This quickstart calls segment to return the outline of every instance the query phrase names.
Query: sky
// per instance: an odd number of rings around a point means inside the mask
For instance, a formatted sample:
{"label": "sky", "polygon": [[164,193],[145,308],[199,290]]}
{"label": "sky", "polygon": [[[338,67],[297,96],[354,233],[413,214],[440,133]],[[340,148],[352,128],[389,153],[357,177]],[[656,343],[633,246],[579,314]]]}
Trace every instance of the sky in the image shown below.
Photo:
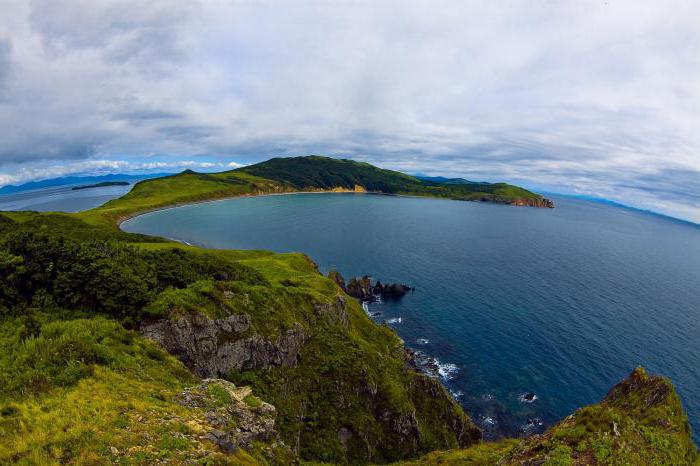
{"label": "sky", "polygon": [[238,0],[221,1],[123,0],[0,0],[0,185],[78,173],[170,172],[185,169],[220,171],[278,156],[317,154],[367,161],[386,168],[429,175],[459,176],[478,181],[508,181],[536,190],[600,197],[700,223],[700,2],[693,0],[422,1]]}

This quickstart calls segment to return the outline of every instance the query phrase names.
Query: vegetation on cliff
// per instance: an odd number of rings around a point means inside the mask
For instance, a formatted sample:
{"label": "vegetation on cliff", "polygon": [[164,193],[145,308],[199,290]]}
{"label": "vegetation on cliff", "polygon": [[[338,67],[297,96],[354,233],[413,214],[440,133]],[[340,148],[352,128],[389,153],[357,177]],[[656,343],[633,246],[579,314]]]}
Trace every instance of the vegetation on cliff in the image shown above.
{"label": "vegetation on cliff", "polygon": [[[163,460],[176,464],[287,464],[297,460],[338,463],[382,463],[420,457],[419,464],[579,464],[692,463],[697,457],[679,401],[668,381],[636,371],[628,381],[616,387],[601,404],[579,410],[540,437],[479,444],[479,431],[438,382],[416,371],[407,360],[401,340],[387,327],[374,324],[334,279],[324,278],[307,256],[256,251],[206,250],[147,236],[120,232],[113,222],[134,213],[178,203],[246,194],[332,188],[353,189],[359,181],[367,189],[393,192],[375,183],[391,180],[397,192],[414,182],[410,176],[383,171],[352,162],[305,158],[292,163],[319,163],[291,178],[286,163],[274,162],[216,175],[189,173],[139,183],[129,194],[90,211],[77,214],[0,212],[0,438],[0,463],[37,464],[152,464]],[[347,179],[335,176],[348,163]]]}

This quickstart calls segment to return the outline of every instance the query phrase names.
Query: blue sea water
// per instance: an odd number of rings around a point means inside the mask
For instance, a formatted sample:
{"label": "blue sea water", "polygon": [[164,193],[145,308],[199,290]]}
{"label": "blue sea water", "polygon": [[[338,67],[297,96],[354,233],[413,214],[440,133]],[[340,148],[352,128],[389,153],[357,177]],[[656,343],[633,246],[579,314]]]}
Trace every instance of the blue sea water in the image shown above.
{"label": "blue sea water", "polygon": [[76,212],[96,207],[112,199],[120,197],[132,190],[133,185],[97,187],[88,189],[72,190],[73,185],[62,185],[64,186],[51,187],[0,195],[0,211],[28,210],[43,211]]}
{"label": "blue sea water", "polygon": [[[375,319],[389,322],[409,346],[438,358],[444,383],[491,438],[539,432],[577,408],[600,400],[614,384],[639,365],[673,379],[687,410],[697,439],[700,431],[700,227],[611,205],[559,197],[553,210],[443,200],[354,194],[302,194],[237,199],[181,207],[146,214],[122,224],[124,230],[168,237],[211,248],[269,249],[277,252],[302,251],[312,257],[324,272],[334,267],[346,276],[367,274],[384,281],[414,285],[416,290],[399,301],[371,304],[369,311],[382,313]],[[536,401],[526,404],[521,395],[535,392]]]}

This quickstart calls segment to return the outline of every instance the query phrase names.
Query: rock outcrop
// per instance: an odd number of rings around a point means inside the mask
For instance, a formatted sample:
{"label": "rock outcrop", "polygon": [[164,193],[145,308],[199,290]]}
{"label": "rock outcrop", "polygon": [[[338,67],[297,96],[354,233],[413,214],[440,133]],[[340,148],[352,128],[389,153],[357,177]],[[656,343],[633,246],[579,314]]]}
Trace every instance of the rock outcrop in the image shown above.
{"label": "rock outcrop", "polygon": [[200,377],[218,377],[223,376],[234,370],[263,369],[269,367],[293,367],[297,362],[301,348],[309,336],[300,325],[283,332],[275,340],[250,332],[251,321],[248,315],[233,315],[217,320],[193,311],[184,315],[142,324],[139,331],[147,337],[159,343],[172,354],[176,356],[187,366]]}
{"label": "rock outcrop", "polygon": [[317,315],[322,317],[332,324],[340,325],[343,329],[348,329],[349,325],[349,318],[346,306],[346,298],[342,296],[338,296],[332,303],[314,303],[313,306],[314,310]]}
{"label": "rock outcrop", "polygon": [[380,280],[373,284],[371,278],[366,275],[360,278],[353,277],[346,283],[344,277],[338,272],[332,269],[327,276],[349,295],[361,301],[373,302],[378,300],[378,298],[385,298],[398,299],[402,297],[407,293],[415,289],[411,287],[403,284],[396,283],[390,284],[382,284]]}
{"label": "rock outcrop", "polygon": [[253,449],[253,442],[268,444],[268,450],[277,450],[273,456],[279,458],[281,451],[283,457],[293,456],[290,450],[279,440],[275,427],[276,408],[254,396],[250,387],[239,387],[225,380],[219,379],[205,379],[199,385],[185,389],[174,399],[178,404],[190,408],[198,408],[204,411],[203,419],[189,422],[188,426],[198,437],[199,442],[212,442],[223,454],[233,454],[239,447],[248,450]]}
{"label": "rock outcrop", "polygon": [[383,297],[387,297],[391,298],[396,299],[403,297],[406,293],[413,290],[413,288],[406,285],[397,283],[389,284],[383,284],[378,280],[372,289],[374,295],[379,295]]}

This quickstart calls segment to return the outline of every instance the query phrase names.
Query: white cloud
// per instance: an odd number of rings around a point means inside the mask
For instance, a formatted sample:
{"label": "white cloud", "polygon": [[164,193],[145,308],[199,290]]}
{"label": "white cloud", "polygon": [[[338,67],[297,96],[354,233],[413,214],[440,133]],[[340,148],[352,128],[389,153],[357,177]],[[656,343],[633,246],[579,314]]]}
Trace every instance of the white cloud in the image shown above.
{"label": "white cloud", "polygon": [[0,185],[15,184],[33,180],[47,179],[69,175],[90,174],[139,173],[151,173],[156,172],[173,173],[188,169],[205,172],[229,170],[243,165],[233,162],[211,162],[191,160],[178,160],[143,162],[128,160],[115,160],[99,159],[95,160],[75,161],[57,164],[53,163],[25,165],[18,168],[11,173],[0,173]]}
{"label": "white cloud", "polygon": [[5,0],[0,30],[0,171],[20,177],[22,164],[36,167],[120,159],[149,164],[153,157],[238,163],[264,159],[273,155],[319,153],[360,158],[389,167],[493,180],[509,180],[550,189],[606,195],[616,200],[700,220],[700,193],[696,181],[700,174],[700,40],[700,3],[695,1],[599,0],[552,2],[507,1],[503,2],[464,1],[244,2],[213,1],[189,2],[117,0]]}

